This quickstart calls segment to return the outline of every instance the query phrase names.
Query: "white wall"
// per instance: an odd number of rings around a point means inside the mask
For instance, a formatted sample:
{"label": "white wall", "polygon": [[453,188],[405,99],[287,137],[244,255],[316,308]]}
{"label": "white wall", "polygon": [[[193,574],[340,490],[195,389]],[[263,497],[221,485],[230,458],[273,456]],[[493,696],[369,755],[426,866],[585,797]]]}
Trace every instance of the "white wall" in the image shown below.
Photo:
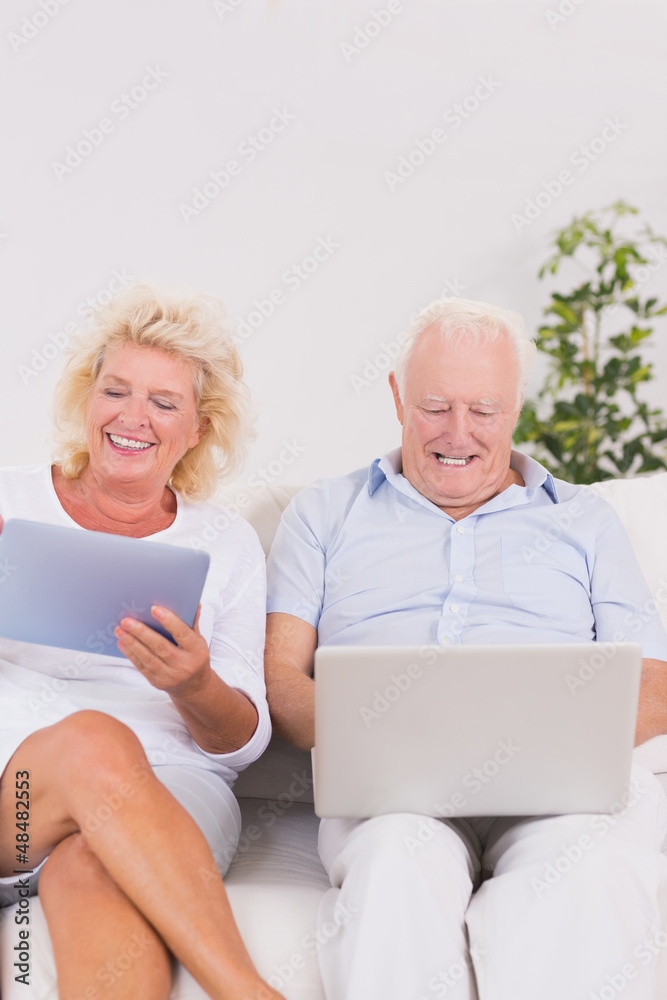
{"label": "white wall", "polygon": [[[535,275],[547,252],[547,236],[576,213],[623,197],[638,205],[657,232],[667,233],[667,206],[664,189],[667,8],[661,0],[393,0],[391,21],[360,52],[343,51],[374,10],[387,9],[389,0],[68,0],[5,0],[0,11],[2,134],[0,229],[2,379],[0,464],[34,462],[49,456],[50,394],[61,365],[57,344],[68,324],[81,325],[86,299],[105,292],[115,272],[220,294],[237,322],[278,288],[285,298],[242,345],[259,416],[259,432],[245,474],[270,466],[275,478],[299,482],[352,469],[399,442],[385,374],[358,392],[351,381],[387,342],[395,341],[412,313],[447,288],[521,310],[534,328],[548,294]],[[422,166],[392,191],[384,174],[437,126],[447,136]],[[535,221],[518,231],[511,217],[566,167],[575,178]],[[185,221],[181,206],[232,159],[240,170],[204,210]],[[53,166],[105,117],[108,131],[81,164],[67,172]],[[608,118],[620,122],[618,137],[583,171],[574,152],[600,135]],[[240,144],[276,120],[274,108],[290,119],[251,163]],[[667,349],[664,320],[653,356],[658,375],[649,397],[662,404],[667,386]],[[321,242],[330,246],[327,257],[299,288],[287,273]],[[122,104],[123,94],[140,85],[149,67],[153,89],[134,109]],[[445,113],[474,93],[483,78],[479,106],[465,121]],[[667,268],[660,267],[646,287],[665,297]],[[281,470],[278,460],[286,442],[299,454]],[[50,358],[37,373],[45,346]]]}

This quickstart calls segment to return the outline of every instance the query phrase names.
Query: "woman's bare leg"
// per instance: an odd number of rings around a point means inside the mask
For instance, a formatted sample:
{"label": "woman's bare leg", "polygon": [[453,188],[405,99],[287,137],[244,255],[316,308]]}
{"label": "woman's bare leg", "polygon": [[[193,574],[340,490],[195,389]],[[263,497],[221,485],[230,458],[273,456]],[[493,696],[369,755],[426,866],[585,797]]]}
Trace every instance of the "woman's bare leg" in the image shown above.
{"label": "woman's bare leg", "polygon": [[103,713],[85,711],[28,736],[7,766],[0,789],[0,875],[14,871],[13,774],[20,769],[31,772],[30,862],[34,866],[68,835],[79,832],[108,875],[209,995],[216,1000],[272,1000],[281,996],[260,980],[238,932],[225,891],[206,840],[194,821],[153,774],[139,741],[127,727]]}
{"label": "woman's bare leg", "polygon": [[171,958],[161,939],[107,873],[80,834],[73,834],[61,841],[49,856],[40,877],[39,894],[47,921],[55,954],[59,995],[63,997],[93,997],[105,1000],[168,1000],[171,989]]}

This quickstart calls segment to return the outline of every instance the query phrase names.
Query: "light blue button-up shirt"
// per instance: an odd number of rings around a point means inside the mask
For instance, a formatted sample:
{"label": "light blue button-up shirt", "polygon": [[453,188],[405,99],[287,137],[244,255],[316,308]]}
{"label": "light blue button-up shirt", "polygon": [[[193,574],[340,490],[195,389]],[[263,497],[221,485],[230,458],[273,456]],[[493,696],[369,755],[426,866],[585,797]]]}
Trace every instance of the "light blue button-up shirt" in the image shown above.
{"label": "light blue button-up shirt", "polygon": [[400,448],[364,469],[340,478],[321,480],[300,492],[284,513],[268,561],[268,610],[297,616],[317,627],[319,644],[394,645],[603,641],[640,641],[644,656],[667,660],[667,637],[621,522],[610,504],[589,490],[554,479],[541,464],[514,450],[510,465],[522,476],[525,486],[513,484],[458,522],[423,496],[402,476]]}

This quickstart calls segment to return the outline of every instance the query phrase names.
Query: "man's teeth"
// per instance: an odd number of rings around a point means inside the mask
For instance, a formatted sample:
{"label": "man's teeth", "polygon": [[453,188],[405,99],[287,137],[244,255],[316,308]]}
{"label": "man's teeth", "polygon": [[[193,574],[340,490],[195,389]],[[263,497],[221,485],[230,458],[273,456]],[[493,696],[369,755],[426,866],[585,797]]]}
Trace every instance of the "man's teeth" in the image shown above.
{"label": "man's teeth", "polygon": [[450,457],[438,454],[436,455],[438,461],[446,465],[451,465],[462,466],[466,465],[471,461],[473,456],[471,456],[460,458]]}
{"label": "man's teeth", "polygon": [[143,450],[150,447],[152,443],[148,442],[142,442],[118,436],[113,434],[109,434],[110,439],[116,446],[128,449]]}

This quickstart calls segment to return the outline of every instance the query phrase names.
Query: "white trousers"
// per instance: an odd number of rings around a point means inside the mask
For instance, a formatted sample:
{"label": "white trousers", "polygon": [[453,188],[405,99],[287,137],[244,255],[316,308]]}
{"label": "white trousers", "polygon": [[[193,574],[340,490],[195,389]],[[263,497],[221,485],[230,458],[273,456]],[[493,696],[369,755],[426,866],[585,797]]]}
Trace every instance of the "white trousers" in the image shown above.
{"label": "white trousers", "polygon": [[660,851],[667,829],[667,807],[664,793],[653,773],[635,763],[626,799],[611,815],[436,820],[411,814],[392,814],[363,821],[323,820],[320,829],[320,855],[332,881],[319,910],[319,962],[327,1000],[584,1000],[665,1000],[667,996],[667,858]]}

